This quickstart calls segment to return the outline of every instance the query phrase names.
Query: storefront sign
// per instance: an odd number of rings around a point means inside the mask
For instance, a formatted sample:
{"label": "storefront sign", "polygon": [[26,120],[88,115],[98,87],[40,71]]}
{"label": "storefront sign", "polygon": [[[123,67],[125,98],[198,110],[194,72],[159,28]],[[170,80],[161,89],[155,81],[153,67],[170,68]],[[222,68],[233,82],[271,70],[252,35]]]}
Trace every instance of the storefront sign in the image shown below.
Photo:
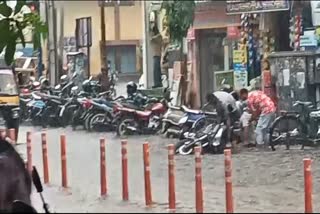
{"label": "storefront sign", "polygon": [[310,31],[305,31],[303,36],[300,36],[300,46],[303,47],[309,47],[311,46],[316,47],[317,45],[317,40],[316,36],[317,37],[314,30],[308,30]]}
{"label": "storefront sign", "polygon": [[242,71],[238,72],[234,71],[234,78],[233,76],[234,82],[234,89],[237,90],[241,90],[242,88],[246,88],[248,85],[248,72],[246,71]]}
{"label": "storefront sign", "polygon": [[226,13],[229,14],[233,14],[252,13],[256,13],[269,12],[280,11],[289,10],[289,1],[287,0],[227,0],[227,6]]}
{"label": "storefront sign", "polygon": [[233,53],[233,67],[234,71],[233,74],[234,84],[234,88],[237,90],[239,90],[245,87],[247,87],[248,80],[247,63],[247,54],[246,50],[234,50]]}
{"label": "storefront sign", "polygon": [[237,26],[228,26],[227,29],[227,37],[231,39],[235,39],[239,38],[240,34],[240,31]]}
{"label": "storefront sign", "polygon": [[247,54],[245,50],[234,50],[233,53],[233,63],[236,64],[246,64],[247,62]]}

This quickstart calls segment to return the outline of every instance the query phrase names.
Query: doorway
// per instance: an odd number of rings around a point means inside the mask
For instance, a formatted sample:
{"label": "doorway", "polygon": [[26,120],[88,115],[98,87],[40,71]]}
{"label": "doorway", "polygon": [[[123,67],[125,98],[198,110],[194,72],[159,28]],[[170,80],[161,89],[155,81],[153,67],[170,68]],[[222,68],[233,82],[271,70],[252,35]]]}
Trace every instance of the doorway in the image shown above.
{"label": "doorway", "polygon": [[107,46],[107,59],[110,60],[112,69],[118,70],[117,71],[121,74],[135,74],[137,73],[136,64],[136,46],[134,45],[120,45],[118,46]]}
{"label": "doorway", "polygon": [[224,46],[223,42],[226,35],[226,28],[221,28],[217,29],[200,30],[199,35],[199,45],[200,67],[200,84],[201,102],[202,104],[206,102],[206,97],[207,93],[212,93],[215,88],[215,81],[214,77],[216,72],[220,72],[225,71],[224,64],[225,66]]}

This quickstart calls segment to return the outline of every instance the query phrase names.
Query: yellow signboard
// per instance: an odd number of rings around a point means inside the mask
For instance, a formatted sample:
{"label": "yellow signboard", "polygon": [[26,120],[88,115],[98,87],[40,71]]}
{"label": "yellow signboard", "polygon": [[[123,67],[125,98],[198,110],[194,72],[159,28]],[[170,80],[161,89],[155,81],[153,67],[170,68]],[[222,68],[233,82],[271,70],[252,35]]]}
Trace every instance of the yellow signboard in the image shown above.
{"label": "yellow signboard", "polygon": [[246,50],[234,50],[233,53],[233,63],[236,64],[243,64],[247,63],[247,55]]}

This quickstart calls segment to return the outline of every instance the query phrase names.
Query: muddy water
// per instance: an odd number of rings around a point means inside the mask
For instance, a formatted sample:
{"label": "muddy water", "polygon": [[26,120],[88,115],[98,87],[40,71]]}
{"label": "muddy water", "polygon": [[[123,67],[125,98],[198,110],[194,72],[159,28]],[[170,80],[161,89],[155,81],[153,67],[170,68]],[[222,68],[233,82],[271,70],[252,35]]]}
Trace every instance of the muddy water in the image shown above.
{"label": "muddy water", "polygon": [[[155,136],[143,137],[134,137],[129,140],[128,150],[129,170],[129,196],[131,200],[127,203],[121,202],[121,172],[120,141],[112,134],[101,134],[81,132],[72,132],[71,130],[53,129],[48,131],[48,145],[51,186],[45,188],[45,195],[53,210],[61,212],[167,212],[168,187],[167,180],[167,154],[166,145],[173,141]],[[239,155],[233,155],[233,184],[235,212],[304,212],[303,158],[310,157],[314,160],[312,165],[314,186],[314,211],[320,210],[319,196],[320,180],[320,171],[319,150],[306,149],[306,150],[293,149],[289,151],[281,150],[274,152],[258,152],[243,150]],[[225,212],[224,156],[220,155],[203,155],[203,177],[205,212]],[[194,160],[194,156],[176,156],[176,192],[178,212],[195,212]],[[142,143],[146,140],[150,142],[152,188],[153,198],[155,205],[153,209],[144,209],[144,194],[142,152]],[[107,145],[108,197],[104,200],[99,199],[100,182],[99,167],[99,137],[107,137]],[[66,193],[59,188],[61,184],[60,163],[60,151],[58,136],[62,133],[67,134],[68,175],[70,188]],[[42,173],[42,162],[40,138],[40,132],[34,129],[33,143],[34,163]],[[35,194],[35,205],[40,209],[42,205]],[[20,151],[24,152],[24,146],[20,145]]]}

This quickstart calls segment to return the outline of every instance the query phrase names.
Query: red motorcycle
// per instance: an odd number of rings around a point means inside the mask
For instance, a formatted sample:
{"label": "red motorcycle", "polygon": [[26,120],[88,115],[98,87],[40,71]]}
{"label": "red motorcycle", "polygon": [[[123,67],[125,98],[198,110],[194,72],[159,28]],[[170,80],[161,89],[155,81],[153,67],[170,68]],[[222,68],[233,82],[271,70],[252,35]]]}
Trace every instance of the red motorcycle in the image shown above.
{"label": "red motorcycle", "polygon": [[135,133],[142,134],[154,134],[161,130],[162,124],[162,117],[165,113],[167,111],[168,107],[167,103],[165,99],[161,100],[163,101],[148,104],[144,109],[138,107],[132,104],[126,103],[119,103],[114,106],[114,113],[115,117],[114,118],[113,123],[117,124],[116,132],[118,136],[130,135]]}

